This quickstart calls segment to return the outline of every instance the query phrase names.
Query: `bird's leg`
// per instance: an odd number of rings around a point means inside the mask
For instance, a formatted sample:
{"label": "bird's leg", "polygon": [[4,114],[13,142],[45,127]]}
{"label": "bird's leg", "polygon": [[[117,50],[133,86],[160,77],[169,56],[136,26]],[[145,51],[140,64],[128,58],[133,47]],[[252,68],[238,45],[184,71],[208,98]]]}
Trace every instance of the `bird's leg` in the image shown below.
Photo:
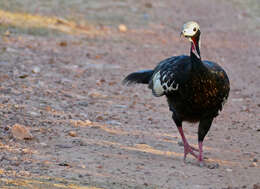
{"label": "bird's leg", "polygon": [[182,126],[180,126],[179,125],[178,130],[182,138],[183,143],[184,147],[184,161],[186,158],[187,154],[189,154],[189,153],[194,156],[194,157],[198,159],[198,156],[192,151],[195,150],[197,151],[198,150],[193,147],[189,145],[183,132]]}
{"label": "bird's leg", "polygon": [[211,126],[213,119],[214,118],[207,118],[200,120],[200,121],[198,129],[198,139],[199,153],[198,160],[201,167],[203,164],[203,142],[204,138],[208,132]]}
{"label": "bird's leg", "polygon": [[203,142],[201,141],[200,140],[198,146],[199,144],[199,155],[198,159],[201,167],[202,165],[203,167]]}

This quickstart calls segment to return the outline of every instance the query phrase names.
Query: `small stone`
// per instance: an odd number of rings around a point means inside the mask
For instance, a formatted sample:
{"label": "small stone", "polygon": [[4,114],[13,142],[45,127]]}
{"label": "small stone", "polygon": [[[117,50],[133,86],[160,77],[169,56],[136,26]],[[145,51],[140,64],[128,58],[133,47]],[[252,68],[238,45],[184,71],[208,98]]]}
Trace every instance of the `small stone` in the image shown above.
{"label": "small stone", "polygon": [[257,167],[257,163],[256,162],[252,162],[249,166],[250,167]]}
{"label": "small stone", "polygon": [[42,142],[38,144],[42,145],[40,146],[47,147],[48,145],[46,143]]}
{"label": "small stone", "polygon": [[11,132],[13,137],[17,139],[25,140],[29,140],[33,138],[32,134],[31,133],[28,128],[24,126],[19,124],[14,124],[16,125],[13,125]]}
{"label": "small stone", "polygon": [[68,134],[70,135],[68,136],[75,137],[77,136],[77,133],[74,131],[70,131]]}
{"label": "small stone", "polygon": [[22,153],[25,154],[30,154],[31,152],[31,150],[26,148],[24,149],[22,149]]}
{"label": "small stone", "polygon": [[46,160],[45,160],[41,162],[43,164],[41,165],[47,166],[52,164],[50,161]]}
{"label": "small stone", "polygon": [[231,136],[227,136],[226,139],[229,140],[231,139]]}
{"label": "small stone", "polygon": [[126,32],[128,30],[126,25],[122,24],[121,23],[118,27],[118,30],[121,32]]}
{"label": "small stone", "polygon": [[83,126],[92,126],[93,124],[94,123],[89,120],[82,121],[80,120],[70,120],[71,124],[72,124],[76,127]]}
{"label": "small stone", "polygon": [[32,72],[35,73],[35,74],[40,72],[40,67],[36,66],[34,68],[33,66]]}
{"label": "small stone", "polygon": [[84,101],[80,101],[82,102],[78,102],[78,105],[86,107],[88,106],[88,102]]}
{"label": "small stone", "polygon": [[19,78],[24,79],[28,77],[30,75],[26,74],[22,74],[24,75],[20,75]]}
{"label": "small stone", "polygon": [[145,2],[145,7],[148,8],[152,8],[153,7],[152,3],[148,2],[146,4]]}
{"label": "small stone", "polygon": [[81,174],[78,175],[79,178],[83,178],[84,176]]}
{"label": "small stone", "polygon": [[65,162],[57,164],[60,166],[69,166],[69,164]]}
{"label": "small stone", "polygon": [[128,107],[126,105],[122,105],[118,104],[113,106],[116,108],[120,108],[125,109]]}
{"label": "small stone", "polygon": [[96,117],[96,121],[104,121],[105,118],[102,116],[100,115]]}
{"label": "small stone", "polygon": [[232,169],[228,168],[225,170],[228,172],[232,172]]}
{"label": "small stone", "polygon": [[62,47],[66,47],[67,46],[67,42],[66,41],[62,41],[58,44]]}
{"label": "small stone", "polygon": [[96,90],[93,90],[89,92],[88,95],[89,96],[92,98],[104,98],[107,96],[100,93],[100,92]]}
{"label": "small stone", "polygon": [[219,168],[219,164],[217,163],[215,164],[210,164],[206,166],[210,169],[215,169]]}
{"label": "small stone", "polygon": [[68,144],[57,144],[56,146],[60,148],[73,148],[75,146]]}
{"label": "small stone", "polygon": [[27,113],[31,114],[29,115],[36,116],[40,116],[42,114],[35,112],[32,111]]}
{"label": "small stone", "polygon": [[18,175],[19,174],[21,176],[28,176],[26,177],[30,176],[30,172],[26,171],[19,171]]}
{"label": "small stone", "polygon": [[120,122],[113,120],[109,121],[106,121],[106,124],[113,125],[117,125],[118,126],[122,125]]}
{"label": "small stone", "polygon": [[87,146],[89,144],[81,140],[79,143],[80,146]]}

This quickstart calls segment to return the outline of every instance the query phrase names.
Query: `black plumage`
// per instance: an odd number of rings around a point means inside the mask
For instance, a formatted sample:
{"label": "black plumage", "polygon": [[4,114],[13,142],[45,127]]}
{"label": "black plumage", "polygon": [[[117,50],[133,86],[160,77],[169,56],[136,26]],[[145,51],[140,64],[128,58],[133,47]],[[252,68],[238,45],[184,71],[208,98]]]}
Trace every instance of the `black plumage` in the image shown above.
{"label": "black plumage", "polygon": [[[181,34],[192,42],[191,43],[190,56],[180,55],[182,56],[175,56],[162,61],[152,70],[148,70],[131,73],[125,78],[123,82],[128,84],[137,83],[149,84],[149,87],[155,96],[166,96],[173,119],[178,128],[184,144],[184,160],[189,152],[198,159],[201,164],[203,160],[202,153],[202,146],[204,138],[209,130],[213,120],[219,113],[228,97],[230,86],[228,77],[225,71],[217,63],[201,60],[199,44],[200,36],[200,32],[199,25],[195,22],[187,22],[184,26]],[[182,128],[182,121],[195,122],[199,122],[198,134],[199,150],[197,150],[189,145],[184,135]],[[193,150],[199,151],[199,157],[193,151]]]}

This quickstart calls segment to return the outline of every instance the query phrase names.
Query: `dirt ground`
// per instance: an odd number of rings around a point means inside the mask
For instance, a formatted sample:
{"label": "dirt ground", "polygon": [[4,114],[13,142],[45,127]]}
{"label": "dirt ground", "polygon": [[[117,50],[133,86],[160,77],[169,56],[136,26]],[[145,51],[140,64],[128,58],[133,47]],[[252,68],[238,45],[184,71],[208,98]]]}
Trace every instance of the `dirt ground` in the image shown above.
{"label": "dirt ground", "polygon": [[[74,0],[39,1],[29,0],[0,1],[0,161],[0,188],[89,188],[124,189],[130,188],[151,189],[187,189],[260,189],[260,183],[260,52],[259,0],[242,1],[204,0],[189,1],[175,0],[150,1],[146,0]],[[179,36],[183,22],[194,20],[200,23],[202,33],[201,48],[202,57],[219,63],[228,73],[231,83],[231,89],[228,101],[220,115],[216,118],[204,143],[205,159],[206,165],[200,168],[195,159],[189,155],[187,162],[183,163],[183,147],[177,129],[172,120],[165,98],[155,98],[146,86],[140,85],[126,87],[121,84],[122,79],[129,73],[137,70],[153,68],[159,61],[171,56],[189,53],[190,44]],[[197,146],[197,124],[184,123],[184,131],[191,145]],[[20,139],[16,136],[13,128],[15,124],[21,127],[25,126],[30,132],[33,138]]]}

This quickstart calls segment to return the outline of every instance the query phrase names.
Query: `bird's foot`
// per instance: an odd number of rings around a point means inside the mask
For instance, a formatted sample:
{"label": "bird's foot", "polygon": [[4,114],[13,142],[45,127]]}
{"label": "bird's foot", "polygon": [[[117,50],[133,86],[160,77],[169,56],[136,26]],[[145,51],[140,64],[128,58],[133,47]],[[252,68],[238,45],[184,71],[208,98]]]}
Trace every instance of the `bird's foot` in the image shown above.
{"label": "bird's foot", "polygon": [[200,167],[203,167],[204,166],[203,155],[202,147],[203,145],[202,141],[199,141],[199,154],[198,159]]}
{"label": "bird's foot", "polygon": [[199,159],[199,157],[193,152],[195,151],[199,151],[197,149],[191,146],[187,143],[185,143],[184,146],[184,162],[186,159],[187,154],[191,154],[192,155],[197,159]]}

